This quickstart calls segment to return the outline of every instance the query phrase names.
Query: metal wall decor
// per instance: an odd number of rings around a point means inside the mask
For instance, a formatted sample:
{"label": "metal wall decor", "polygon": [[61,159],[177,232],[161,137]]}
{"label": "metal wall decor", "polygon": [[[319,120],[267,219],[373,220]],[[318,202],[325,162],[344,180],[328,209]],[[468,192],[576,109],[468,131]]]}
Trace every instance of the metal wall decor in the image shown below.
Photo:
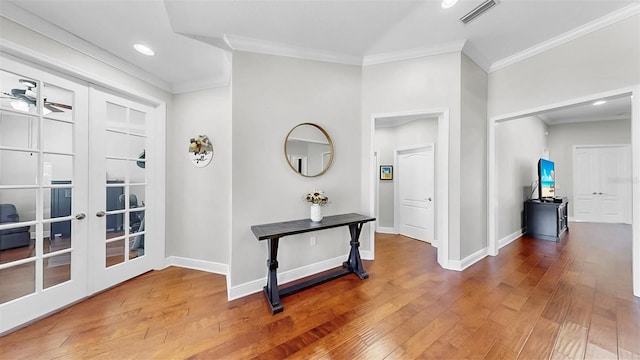
{"label": "metal wall decor", "polygon": [[208,165],[211,161],[213,156],[213,146],[209,138],[205,135],[199,135],[196,137],[190,139],[189,152],[189,157],[195,167],[204,167]]}

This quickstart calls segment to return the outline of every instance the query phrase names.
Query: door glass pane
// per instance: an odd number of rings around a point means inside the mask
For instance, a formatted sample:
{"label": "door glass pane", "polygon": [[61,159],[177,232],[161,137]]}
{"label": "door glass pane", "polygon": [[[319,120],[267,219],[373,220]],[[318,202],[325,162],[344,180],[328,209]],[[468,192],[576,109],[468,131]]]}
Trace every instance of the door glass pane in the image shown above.
{"label": "door glass pane", "polygon": [[129,161],[129,173],[130,177],[129,179],[130,183],[136,183],[138,184],[145,183],[145,173],[144,169],[138,166],[137,161]]}
{"label": "door glass pane", "polygon": [[32,116],[2,111],[0,111],[0,146],[30,149],[36,150],[38,146],[37,138],[38,140],[38,118]]}
{"label": "door glass pane", "polygon": [[131,109],[130,114],[130,132],[134,134],[138,134],[143,135],[147,132],[145,131],[146,127],[146,113]]}
{"label": "door glass pane", "polygon": [[137,235],[129,237],[129,250],[130,248],[129,255],[129,259],[133,259],[144,255],[144,234],[137,234]]}
{"label": "door glass pane", "polygon": [[129,157],[133,159],[139,159],[145,150],[146,146],[145,147],[146,138],[144,137],[137,136],[133,135],[129,135],[129,146],[130,148],[129,153]]}
{"label": "door glass pane", "polygon": [[68,252],[63,254],[51,256],[43,260],[43,288],[47,288],[71,280],[71,253]]}
{"label": "door glass pane", "polygon": [[125,240],[123,239],[121,240],[114,241],[106,244],[106,267],[108,267],[124,262]]}
{"label": "door glass pane", "polygon": [[0,270],[0,304],[4,303],[35,292],[35,262],[30,262],[25,264],[15,266]]}
{"label": "door glass pane", "polygon": [[128,147],[127,140],[128,136],[123,133],[110,131],[106,131],[106,156],[111,157],[119,157],[124,158],[128,157]]}
{"label": "door glass pane", "polygon": [[[43,189],[44,197],[44,210],[43,208],[44,219],[56,218],[70,216],[72,208],[73,189],[70,187],[58,187],[54,188],[49,188]],[[70,184],[72,181],[53,181],[52,184]]]}
{"label": "door glass pane", "polygon": [[44,154],[43,173],[44,171],[45,181],[46,185],[59,181],[70,181],[73,177],[73,156],[69,155],[48,154]]}
{"label": "door glass pane", "polygon": [[110,239],[116,237],[124,235],[124,214],[120,213],[121,214],[112,214],[106,216],[106,239]]}
{"label": "door glass pane", "polygon": [[36,114],[37,112],[37,108],[36,104],[38,99],[38,82],[23,76],[16,75],[5,71],[0,71],[0,89],[3,94],[0,98],[0,106],[4,108]]}
{"label": "door glass pane", "polygon": [[65,221],[53,222],[50,224],[50,230],[49,235],[45,233],[45,237],[43,243],[43,253],[48,253],[62,250],[71,248],[72,231],[71,224],[71,220],[67,220]]}
{"label": "door glass pane", "polygon": [[131,203],[135,203],[137,208],[144,207],[146,203],[145,196],[145,192],[146,186],[144,185],[131,185],[129,188],[130,196],[134,198]]}
{"label": "door glass pane", "polygon": [[14,223],[32,221],[36,220],[36,189],[0,189],[0,225],[5,225],[8,223]]}
{"label": "door glass pane", "polygon": [[[3,264],[28,258],[35,256],[35,239],[30,238],[30,234],[34,232],[34,225],[7,230],[0,230],[0,257],[0,264]],[[0,277],[0,283],[3,281]]]}
{"label": "door glass pane", "polygon": [[131,211],[129,215],[130,221],[130,233],[134,233],[142,231],[144,231],[144,214],[145,214],[144,210],[140,211]]}
{"label": "door glass pane", "polygon": [[0,150],[0,185],[37,185],[37,170],[38,158],[37,153],[24,152],[20,151]]}
{"label": "door glass pane", "polygon": [[107,118],[106,119],[106,128],[112,130],[127,131],[126,116],[126,108],[122,106],[115,104],[107,102],[106,105]]}
{"label": "door glass pane", "polygon": [[126,178],[126,172],[127,160],[107,159],[106,162],[106,173],[107,183],[123,182]]}
{"label": "door glass pane", "polygon": [[73,124],[54,120],[45,119],[43,122],[43,151],[50,152],[73,153]]}
{"label": "door glass pane", "polygon": [[72,109],[73,103],[73,92],[50,84],[43,84],[43,97],[44,101],[43,108],[43,113],[44,117],[68,121],[72,120],[73,113]]}

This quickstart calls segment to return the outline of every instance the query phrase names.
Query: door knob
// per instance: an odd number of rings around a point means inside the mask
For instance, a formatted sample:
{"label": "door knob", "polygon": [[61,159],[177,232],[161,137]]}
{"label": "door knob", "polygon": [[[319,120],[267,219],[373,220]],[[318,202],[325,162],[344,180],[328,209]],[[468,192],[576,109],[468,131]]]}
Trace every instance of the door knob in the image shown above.
{"label": "door knob", "polygon": [[83,220],[86,216],[87,215],[83,213],[79,213],[75,215],[75,218],[78,220]]}
{"label": "door knob", "polygon": [[432,201],[432,198],[430,197],[426,200],[431,201]]}
{"label": "door knob", "polygon": [[103,211],[98,211],[96,214],[97,217],[103,217],[107,214]]}

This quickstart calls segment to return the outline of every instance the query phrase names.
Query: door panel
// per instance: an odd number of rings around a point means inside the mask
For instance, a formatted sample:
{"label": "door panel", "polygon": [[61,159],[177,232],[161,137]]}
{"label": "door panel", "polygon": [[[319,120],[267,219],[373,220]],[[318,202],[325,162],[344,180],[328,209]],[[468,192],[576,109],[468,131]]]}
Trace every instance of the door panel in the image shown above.
{"label": "door panel", "polygon": [[400,234],[432,243],[434,235],[434,213],[433,209],[434,185],[434,166],[433,147],[398,152],[398,163],[397,167],[399,208],[398,221]]}
{"label": "door panel", "polygon": [[0,333],[83,298],[87,292],[86,256],[87,252],[87,220],[76,219],[75,214],[85,213],[87,208],[88,180],[86,170],[88,147],[87,86],[51,75],[17,62],[11,58],[0,57],[0,90],[7,95],[0,100],[0,298]]}
{"label": "door panel", "polygon": [[621,223],[627,222],[630,215],[630,204],[627,200],[631,197],[630,186],[620,179],[629,178],[630,161],[628,155],[629,147],[624,145],[611,145],[613,146],[587,147],[577,147],[574,151],[574,218],[579,221]]}
{"label": "door panel", "polygon": [[154,109],[145,105],[107,93],[93,87],[89,92],[93,103],[90,112],[92,117],[91,138],[92,150],[91,193],[96,195],[91,201],[92,207],[92,241],[90,246],[91,270],[91,292],[99,291],[138,275],[152,269],[152,257],[148,255],[149,251],[161,251],[158,247],[153,246],[153,239],[149,238],[149,212],[145,210],[151,199],[149,195],[149,179],[153,178],[153,150],[146,134],[152,133]]}

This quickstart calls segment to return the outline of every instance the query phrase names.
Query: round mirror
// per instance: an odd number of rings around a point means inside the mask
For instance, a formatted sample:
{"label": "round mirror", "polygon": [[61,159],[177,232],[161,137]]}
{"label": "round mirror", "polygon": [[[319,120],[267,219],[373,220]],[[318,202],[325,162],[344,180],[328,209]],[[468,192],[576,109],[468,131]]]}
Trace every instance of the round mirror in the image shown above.
{"label": "round mirror", "polygon": [[290,167],[296,172],[303,176],[312,177],[318,176],[327,171],[333,160],[334,153],[333,144],[329,135],[324,129],[317,125],[312,123],[303,123],[294,127],[288,134],[285,141],[284,150],[287,161]]}

